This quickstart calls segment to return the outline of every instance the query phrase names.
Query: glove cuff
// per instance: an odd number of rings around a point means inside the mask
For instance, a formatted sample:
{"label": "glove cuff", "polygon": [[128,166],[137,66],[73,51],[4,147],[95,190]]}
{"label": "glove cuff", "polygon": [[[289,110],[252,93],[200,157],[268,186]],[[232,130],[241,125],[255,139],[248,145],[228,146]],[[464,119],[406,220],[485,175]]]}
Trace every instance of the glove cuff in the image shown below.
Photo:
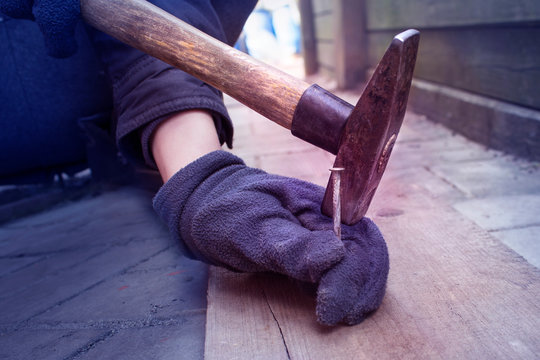
{"label": "glove cuff", "polygon": [[212,175],[221,170],[230,166],[237,165],[245,166],[245,163],[239,158],[225,151],[219,150],[210,153],[198,159],[181,169],[166,182],[160,189],[153,199],[153,207],[162,220],[166,223],[171,233],[182,243],[187,246],[185,253],[189,257],[202,260],[206,262],[213,263],[198,251],[190,239],[182,238],[180,234],[180,229],[181,221],[185,206],[189,198],[197,188],[201,184]]}

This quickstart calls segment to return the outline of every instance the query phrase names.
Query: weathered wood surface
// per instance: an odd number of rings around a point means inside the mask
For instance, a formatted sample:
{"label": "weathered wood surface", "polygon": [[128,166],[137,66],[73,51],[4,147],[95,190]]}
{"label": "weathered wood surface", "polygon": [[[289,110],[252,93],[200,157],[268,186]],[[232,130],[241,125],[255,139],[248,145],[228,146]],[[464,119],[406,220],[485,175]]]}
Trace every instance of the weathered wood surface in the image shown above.
{"label": "weathered wood surface", "polygon": [[[540,47],[540,27],[529,27],[504,28],[492,28],[433,30],[422,30],[418,59],[415,71],[415,77],[480,94],[513,103],[540,109]],[[370,67],[376,65],[394,35],[394,31],[376,32],[368,34],[368,49]]]}
{"label": "weathered wood surface", "polygon": [[394,172],[384,179],[370,211],[387,240],[391,261],[391,267],[386,297],[379,311],[358,326],[327,328],[318,325],[315,320],[313,298],[283,277],[268,275],[242,275],[215,268],[211,272],[209,285],[205,359],[252,359],[258,353],[263,358],[317,359],[396,359],[411,358],[432,359],[463,358],[508,359],[518,358],[535,359],[540,351],[540,272],[477,226],[431,195],[417,181],[414,170],[402,169]]}
{"label": "weathered wood surface", "polygon": [[540,2],[536,0],[485,0],[481,1],[461,0],[448,1],[444,0],[366,0],[367,30],[379,30],[398,29],[410,27],[433,28],[478,25],[529,22],[540,20]]}
{"label": "weathered wood surface", "polygon": [[217,40],[144,0],[82,0],[81,11],[83,17],[89,24],[134,47],[177,67],[219,89],[278,124],[290,129],[295,109],[302,94],[309,84],[261,62]]}

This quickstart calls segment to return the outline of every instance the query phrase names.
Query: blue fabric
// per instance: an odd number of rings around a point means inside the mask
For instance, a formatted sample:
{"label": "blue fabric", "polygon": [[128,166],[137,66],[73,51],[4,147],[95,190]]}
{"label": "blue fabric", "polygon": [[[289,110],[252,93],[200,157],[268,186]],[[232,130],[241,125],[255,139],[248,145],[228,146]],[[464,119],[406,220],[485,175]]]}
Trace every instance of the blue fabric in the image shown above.
{"label": "blue fabric", "polygon": [[55,57],[62,58],[68,57],[74,54],[77,50],[77,45],[74,36],[75,27],[80,18],[80,4],[79,0],[38,0],[34,1],[26,0],[3,0],[0,3],[0,11],[11,17],[16,18],[35,20],[43,34],[46,46],[50,55]]}
{"label": "blue fabric", "polygon": [[0,128],[0,182],[9,183],[39,181],[44,173],[64,170],[73,165],[84,165],[86,158],[85,140],[77,124],[77,119],[98,113],[109,112],[112,107],[112,95],[106,74],[87,34],[81,23],[77,26],[75,36],[80,48],[75,55],[65,59],[49,57],[39,28],[35,22],[5,18],[0,23]]}
{"label": "blue fabric", "polygon": [[342,226],[342,242],[334,234],[332,220],[320,213],[320,206],[324,193],[324,188],[296,179],[268,174],[261,170],[247,167],[240,159],[225,151],[216,151],[197,160],[179,171],[163,186],[154,198],[154,208],[170,229],[185,245],[192,257],[237,271],[250,272],[273,271],[306,282],[319,283],[317,299],[317,318],[322,324],[334,325],[340,322],[356,324],[379,307],[384,295],[389,266],[387,249],[383,237],[373,222],[365,218],[355,226]]}
{"label": "blue fabric", "polygon": [[[71,165],[84,163],[86,159],[84,140],[77,126],[77,119],[114,110],[111,131],[121,151],[133,161],[152,165],[153,161],[148,150],[151,133],[158,123],[171,114],[183,110],[196,108],[209,110],[213,115],[219,137],[222,143],[232,144],[233,129],[220,92],[187,74],[124,44],[107,35],[78,23],[75,28],[75,41],[80,49],[72,56],[65,59],[49,58],[39,28],[34,22],[0,16],[0,124],[3,130],[0,134],[0,182],[10,182],[13,176],[56,171]],[[203,0],[160,0],[153,3],[223,41],[233,44],[256,1],[250,0],[217,1]],[[1,1],[2,10],[15,16],[33,19],[32,7],[33,1],[11,1]],[[53,3],[35,1],[34,12],[39,5]]]}

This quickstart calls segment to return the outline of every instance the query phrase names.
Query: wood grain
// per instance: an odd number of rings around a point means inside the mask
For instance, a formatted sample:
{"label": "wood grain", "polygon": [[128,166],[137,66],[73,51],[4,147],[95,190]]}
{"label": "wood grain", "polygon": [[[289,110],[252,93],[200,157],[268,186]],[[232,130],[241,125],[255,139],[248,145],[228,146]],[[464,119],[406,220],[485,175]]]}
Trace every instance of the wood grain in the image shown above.
{"label": "wood grain", "polygon": [[261,62],[211,37],[144,0],[81,0],[81,11],[83,18],[92,26],[130,45],[170,64],[202,80],[224,92],[278,124],[290,129],[295,108],[302,94],[309,84]]}
{"label": "wood grain", "polygon": [[[267,326],[274,328],[278,322],[280,332],[273,331],[274,340],[253,333],[247,342],[252,350],[267,351],[268,344],[277,345],[282,341],[281,352],[286,351],[291,359],[433,359],[461,358],[504,359],[535,359],[540,351],[540,334],[537,327],[540,322],[540,272],[477,226],[431,195],[414,181],[414,170],[404,169],[393,173],[385,179],[371,208],[371,215],[380,227],[387,241],[391,259],[391,268],[386,296],[379,311],[358,326],[326,328],[316,324],[313,299],[289,281],[268,275],[236,275],[232,283],[230,274],[223,270],[212,273],[210,283],[221,285],[209,287],[207,341],[225,333],[229,339],[245,339],[256,322],[260,327],[261,313],[267,311]],[[223,354],[248,359],[244,354],[233,347],[224,345],[217,350],[210,346],[206,347],[206,359],[227,358]],[[243,297],[251,292],[266,294],[267,301],[254,302]],[[227,290],[229,286],[233,286],[244,277],[245,294]],[[241,316],[242,326],[233,329],[229,326],[223,327],[233,317],[237,322]],[[234,307],[234,315],[230,314],[230,305],[235,302],[240,305]]]}
{"label": "wood grain", "polygon": [[283,342],[278,324],[275,320],[269,306],[264,290],[256,285],[261,279],[257,274],[252,276],[230,272],[221,268],[211,267],[209,278],[209,294],[220,294],[220,297],[208,296],[208,307],[221,309],[225,311],[207,313],[205,352],[210,359],[259,359],[263,360],[272,359],[288,359],[287,353]]}

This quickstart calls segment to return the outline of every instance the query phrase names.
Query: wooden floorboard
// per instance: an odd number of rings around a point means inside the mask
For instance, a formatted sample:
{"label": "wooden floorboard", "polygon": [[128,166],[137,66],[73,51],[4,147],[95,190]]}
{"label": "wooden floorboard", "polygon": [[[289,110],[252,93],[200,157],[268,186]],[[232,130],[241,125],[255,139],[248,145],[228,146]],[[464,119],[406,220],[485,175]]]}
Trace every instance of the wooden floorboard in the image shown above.
{"label": "wooden floorboard", "polygon": [[379,311],[360,325],[354,326],[322,327],[315,322],[314,299],[294,283],[282,277],[269,275],[243,275],[215,269],[211,272],[208,309],[206,359],[236,359],[271,358],[310,359],[482,358],[487,359],[535,358],[540,352],[540,337],[537,328],[540,323],[540,272],[475,224],[423,188],[410,173],[397,171],[387,177],[369,212],[387,239],[391,261],[391,268],[386,296]]}
{"label": "wooden floorboard", "polygon": [[[526,173],[518,171],[512,163],[501,166],[515,180],[503,182],[498,170],[479,174],[472,170],[460,177],[460,169],[482,167],[505,159],[493,160],[494,154],[412,114],[408,114],[397,145],[368,214],[380,228],[388,244],[391,264],[386,296],[379,311],[358,326],[323,327],[317,324],[315,316],[315,301],[313,295],[286,277],[268,274],[240,274],[217,268],[211,268],[209,282],[205,359],[483,359],[537,359],[540,352],[540,271],[489,233],[465,213],[454,207],[455,203],[475,199],[476,188],[491,189],[500,195],[521,189],[526,195],[533,191],[517,181]],[[293,141],[289,133],[237,106],[231,108],[231,116],[238,120],[239,136],[235,152],[265,170],[314,182],[325,186],[332,157]],[[433,171],[442,165],[453,166],[453,172]],[[528,179],[534,183],[536,176],[528,174]],[[506,206],[507,211],[512,212],[513,206]]]}

